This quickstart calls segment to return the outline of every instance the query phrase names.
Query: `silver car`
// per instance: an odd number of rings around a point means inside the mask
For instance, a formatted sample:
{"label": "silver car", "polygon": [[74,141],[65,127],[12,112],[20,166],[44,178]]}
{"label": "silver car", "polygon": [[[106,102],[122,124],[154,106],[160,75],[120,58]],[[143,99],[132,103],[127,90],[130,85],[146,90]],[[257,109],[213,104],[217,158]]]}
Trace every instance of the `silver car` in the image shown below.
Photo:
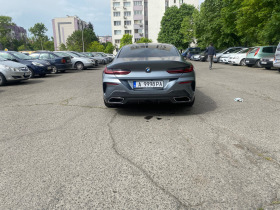
{"label": "silver car", "polygon": [[87,68],[90,68],[95,66],[95,61],[89,58],[83,57],[75,53],[68,51],[55,51],[55,54],[62,56],[69,56],[71,57],[71,61],[73,65],[73,68],[79,70],[83,70]]}
{"label": "silver car", "polygon": [[6,60],[6,59],[0,57],[0,86],[4,85],[7,83],[5,82],[14,81],[18,81],[25,80],[29,79],[30,75],[30,72],[27,66],[16,62]]}
{"label": "silver car", "polygon": [[150,43],[146,44],[134,44],[124,46],[119,52],[112,63],[105,67],[103,74],[103,92],[104,104],[108,107],[114,107],[121,104],[147,102],[151,103],[167,102],[184,104],[187,106],[192,106],[195,99],[195,90],[196,84],[194,68],[192,64],[184,60],[177,49],[177,48],[169,44],[155,44]]}

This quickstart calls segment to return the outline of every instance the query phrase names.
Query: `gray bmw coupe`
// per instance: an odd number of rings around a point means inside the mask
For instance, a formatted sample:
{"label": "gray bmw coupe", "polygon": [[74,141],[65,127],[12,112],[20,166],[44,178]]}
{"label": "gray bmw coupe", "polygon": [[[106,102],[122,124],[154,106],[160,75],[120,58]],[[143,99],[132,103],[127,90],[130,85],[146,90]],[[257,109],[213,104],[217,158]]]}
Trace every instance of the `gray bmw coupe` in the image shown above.
{"label": "gray bmw coupe", "polygon": [[122,47],[112,63],[105,68],[103,74],[103,84],[104,102],[107,107],[114,107],[121,104],[147,102],[157,103],[162,102],[180,103],[188,106],[192,106],[195,99],[195,87],[196,85],[194,68],[192,64],[184,60],[181,56],[177,48],[169,44],[150,44],[133,44]]}

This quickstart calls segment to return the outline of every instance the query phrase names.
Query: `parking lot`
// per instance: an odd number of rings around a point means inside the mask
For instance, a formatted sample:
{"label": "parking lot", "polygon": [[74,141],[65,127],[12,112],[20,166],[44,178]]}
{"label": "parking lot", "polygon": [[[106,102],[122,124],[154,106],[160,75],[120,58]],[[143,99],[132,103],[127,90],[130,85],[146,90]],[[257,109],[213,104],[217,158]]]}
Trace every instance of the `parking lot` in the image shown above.
{"label": "parking lot", "polygon": [[[16,84],[9,84],[0,88],[0,209],[262,209],[280,209],[280,119],[280,101],[279,97],[280,83],[280,73],[276,70],[268,70],[220,64],[213,64],[213,70],[208,70],[208,62],[194,62],[197,79],[196,100],[192,109],[168,105],[137,105],[116,109],[106,108],[103,103],[102,88],[102,67],[80,71],[72,70],[65,73],[48,75],[44,78],[35,78]],[[234,98],[242,98],[244,102],[236,102]]]}

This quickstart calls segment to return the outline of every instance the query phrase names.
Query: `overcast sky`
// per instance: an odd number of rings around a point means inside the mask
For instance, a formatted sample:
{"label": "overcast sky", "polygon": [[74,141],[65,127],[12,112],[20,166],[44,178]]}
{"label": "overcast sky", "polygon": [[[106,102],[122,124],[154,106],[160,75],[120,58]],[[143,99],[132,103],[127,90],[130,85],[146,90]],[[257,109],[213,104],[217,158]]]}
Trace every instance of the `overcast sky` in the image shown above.
{"label": "overcast sky", "polygon": [[[48,30],[46,34],[50,37],[53,36],[52,25],[52,19],[56,17],[64,17],[67,15],[73,16],[76,15],[86,22],[91,22],[94,27],[95,33],[99,36],[111,35],[111,27],[110,4],[110,0],[0,0],[0,15],[3,15],[12,17],[14,23],[25,28],[28,31],[29,28],[34,26],[34,24],[39,23],[44,23]],[[202,2],[203,0],[199,0]]]}

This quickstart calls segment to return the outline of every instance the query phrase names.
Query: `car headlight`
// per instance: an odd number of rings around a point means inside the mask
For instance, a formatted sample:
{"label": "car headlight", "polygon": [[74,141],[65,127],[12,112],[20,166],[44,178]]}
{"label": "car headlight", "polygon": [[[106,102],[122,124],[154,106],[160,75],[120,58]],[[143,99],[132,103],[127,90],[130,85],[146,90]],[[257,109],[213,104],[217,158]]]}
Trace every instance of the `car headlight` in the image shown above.
{"label": "car headlight", "polygon": [[51,65],[51,63],[46,61],[46,63],[45,61],[46,65]]}
{"label": "car headlight", "polygon": [[19,69],[11,67],[4,65],[2,65],[6,70],[11,71],[18,71],[16,72],[21,71]]}
{"label": "car headlight", "polygon": [[269,61],[274,61],[274,58],[270,58]]}
{"label": "car headlight", "polygon": [[40,63],[36,62],[32,62],[33,65],[43,67],[44,65]]}

